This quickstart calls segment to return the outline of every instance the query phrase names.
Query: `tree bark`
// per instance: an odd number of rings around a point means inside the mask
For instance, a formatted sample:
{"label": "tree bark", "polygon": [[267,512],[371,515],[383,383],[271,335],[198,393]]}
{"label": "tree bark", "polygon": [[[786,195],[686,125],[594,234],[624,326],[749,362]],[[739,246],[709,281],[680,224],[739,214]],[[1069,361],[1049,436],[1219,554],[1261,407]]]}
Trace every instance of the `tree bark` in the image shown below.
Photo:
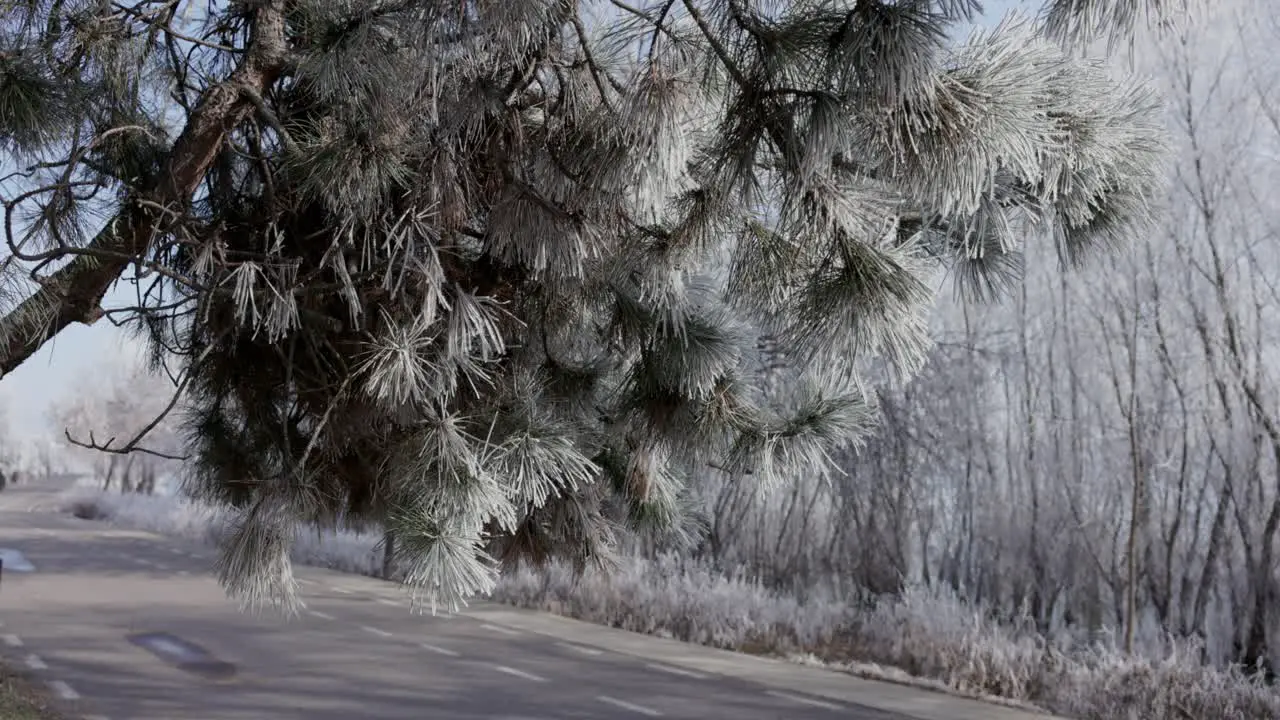
{"label": "tree bark", "polygon": [[393,533],[388,530],[384,532],[382,567],[381,571],[383,579],[391,579],[395,571],[395,559],[396,555],[395,540]]}
{"label": "tree bark", "polygon": [[[39,289],[0,320],[0,378],[9,375],[48,340],[73,323],[91,324],[102,317],[101,301],[108,290],[130,264],[145,254],[162,228],[163,213],[127,200],[122,208],[73,260],[43,280]],[[226,79],[206,90],[170,151],[158,182],[138,196],[162,208],[185,207],[205,176],[227,136],[255,108],[251,98],[262,96],[281,73],[289,53],[285,35],[285,11],[288,0],[267,0],[257,8],[251,36],[244,59]]]}

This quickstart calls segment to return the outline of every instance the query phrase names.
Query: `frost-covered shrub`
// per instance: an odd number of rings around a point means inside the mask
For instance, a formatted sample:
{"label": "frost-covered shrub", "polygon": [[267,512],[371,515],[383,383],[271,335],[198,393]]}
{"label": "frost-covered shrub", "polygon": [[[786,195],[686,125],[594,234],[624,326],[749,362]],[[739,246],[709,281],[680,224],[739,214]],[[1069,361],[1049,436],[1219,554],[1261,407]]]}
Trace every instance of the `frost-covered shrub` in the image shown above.
{"label": "frost-covered shrub", "polygon": [[[64,495],[60,504],[64,511],[86,519],[100,519],[121,527],[148,531],[214,545],[225,532],[232,517],[229,513],[195,501],[177,496],[106,493],[85,488],[77,488]],[[357,574],[377,576],[381,568],[381,557],[378,548],[379,537],[369,534],[300,531],[293,544],[291,556],[294,562]]]}
{"label": "frost-covered shrub", "polygon": [[718,575],[703,566],[688,563],[673,555],[664,555],[652,561],[629,557],[611,572],[589,571],[579,579],[565,566],[555,565],[539,570],[526,568],[506,575],[492,596],[494,600],[545,610],[614,627],[730,649],[784,654],[829,644],[849,618],[849,608],[832,602],[805,605],[742,577]]}
{"label": "frost-covered shrub", "polygon": [[1219,670],[1199,663],[1197,648],[1183,643],[1165,658],[1157,661],[1129,657],[1114,649],[1098,648],[1080,656],[1064,666],[1056,678],[1058,682],[1045,689],[1051,707],[1062,714],[1092,720],[1167,720],[1273,720],[1280,717],[1280,691],[1235,670]]}
{"label": "frost-covered shrub", "polygon": [[60,504],[63,510],[85,519],[102,519],[121,527],[158,533],[210,544],[215,543],[225,522],[225,514],[207,505],[180,497],[126,493],[105,492],[78,485],[62,496]]}
{"label": "frost-covered shrub", "polygon": [[950,592],[914,587],[908,589],[899,597],[877,603],[871,612],[859,618],[850,630],[851,641],[845,652],[850,656],[898,666],[915,675],[940,679],[949,686],[970,692],[1019,699],[1032,699],[1038,673],[1048,659],[1046,644],[1038,635],[997,624],[979,610],[965,604]]}

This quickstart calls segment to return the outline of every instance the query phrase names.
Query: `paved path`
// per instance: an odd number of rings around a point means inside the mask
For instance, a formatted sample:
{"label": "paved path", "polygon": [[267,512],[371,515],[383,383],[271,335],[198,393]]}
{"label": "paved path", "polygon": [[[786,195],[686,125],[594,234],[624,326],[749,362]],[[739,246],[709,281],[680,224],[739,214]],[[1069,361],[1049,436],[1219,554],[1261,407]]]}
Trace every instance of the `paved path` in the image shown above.
{"label": "paved path", "polygon": [[[36,568],[34,572],[5,571],[0,582],[0,654],[47,681],[73,718],[121,720],[348,720],[362,718],[382,720],[621,720],[651,718],[705,720],[1044,720],[1042,716],[830,672],[698,647],[491,604],[481,604],[457,616],[434,617],[411,614],[400,590],[385,582],[310,568],[297,568],[308,610],[298,619],[242,612],[224,596],[211,575],[212,551],[174,540],[53,514],[48,490],[19,486],[0,493],[0,549],[19,550]],[[174,642],[196,644],[208,655],[184,669],[165,659]],[[170,642],[151,652],[137,643],[139,633],[168,633]]]}

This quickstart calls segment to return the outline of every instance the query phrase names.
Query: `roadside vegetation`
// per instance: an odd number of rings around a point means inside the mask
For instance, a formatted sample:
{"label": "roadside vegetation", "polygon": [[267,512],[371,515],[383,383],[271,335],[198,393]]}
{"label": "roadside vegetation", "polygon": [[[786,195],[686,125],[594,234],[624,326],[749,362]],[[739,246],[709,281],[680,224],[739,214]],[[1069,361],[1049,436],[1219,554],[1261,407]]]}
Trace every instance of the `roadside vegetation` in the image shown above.
{"label": "roadside vegetation", "polygon": [[0,661],[0,720],[64,720],[64,716],[54,711],[47,693],[29,678],[12,670]]}

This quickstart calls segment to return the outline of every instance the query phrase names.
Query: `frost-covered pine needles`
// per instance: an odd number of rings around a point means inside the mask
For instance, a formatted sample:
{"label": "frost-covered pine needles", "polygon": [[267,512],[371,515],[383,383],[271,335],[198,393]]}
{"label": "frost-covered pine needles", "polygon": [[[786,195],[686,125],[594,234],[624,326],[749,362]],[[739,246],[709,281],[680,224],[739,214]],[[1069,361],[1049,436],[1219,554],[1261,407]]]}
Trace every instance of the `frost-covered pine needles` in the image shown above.
{"label": "frost-covered pine needles", "polygon": [[[154,221],[146,258],[168,271],[142,299],[138,325],[168,354],[187,358],[188,428],[195,453],[191,491],[241,510],[229,530],[221,576],[228,589],[252,601],[293,601],[287,561],[290,538],[314,525],[385,527],[407,581],[433,609],[490,591],[502,563],[556,556],[604,564],[623,529],[687,543],[698,530],[689,485],[712,473],[763,486],[829,470],[827,453],[873,427],[874,403],[859,374],[872,359],[884,360],[904,380],[921,367],[928,351],[927,319],[940,271],[949,271],[968,295],[987,298],[1008,285],[1025,242],[1054,242],[1069,261],[1144,228],[1162,172],[1161,118],[1157,101],[1136,83],[1114,80],[1105,66],[1069,54],[1034,21],[1012,18],[955,46],[948,37],[977,7],[963,0],[635,0],[505,0],[497,2],[266,0],[260,9],[218,8],[186,30],[210,43],[191,49],[189,67],[215,76],[251,77],[255,43],[284,43],[289,55],[260,93],[245,91],[244,109],[189,206]],[[1074,1],[1054,6],[1057,36],[1100,29],[1127,2]],[[107,174],[130,213],[157,187],[127,176],[122,159],[79,152],[82,174]],[[153,17],[126,4],[62,3],[25,10],[34,17],[75,11],[138,30]],[[783,392],[762,392],[756,337],[777,337],[791,362]],[[7,143],[33,144],[30,125],[0,84],[0,127]],[[165,125],[143,92],[132,107],[113,105],[105,123]],[[132,48],[176,76],[175,57],[125,31],[96,41]],[[271,30],[270,12],[283,13],[285,30]]]}

